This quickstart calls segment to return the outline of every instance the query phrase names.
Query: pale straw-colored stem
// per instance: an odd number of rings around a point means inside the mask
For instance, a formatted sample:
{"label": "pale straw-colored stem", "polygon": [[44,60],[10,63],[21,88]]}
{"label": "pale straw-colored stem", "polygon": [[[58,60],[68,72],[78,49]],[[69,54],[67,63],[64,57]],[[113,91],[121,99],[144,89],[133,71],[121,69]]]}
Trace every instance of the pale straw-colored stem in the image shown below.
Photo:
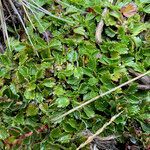
{"label": "pale straw-colored stem", "polygon": [[110,90],[95,97],[87,101],[72,109],[60,116],[55,117],[57,118],[52,118],[51,121],[54,122],[64,117],[77,110],[95,101],[98,99],[107,95],[127,85],[128,85],[133,82],[150,73],[150,70],[148,71],[147,72],[140,75],[122,84],[114,88],[113,88]]}
{"label": "pale straw-colored stem", "polygon": [[88,137],[89,138],[76,149],[78,150],[82,148],[93,141],[93,139],[103,132],[107,127],[108,126],[118,117],[120,116],[123,111],[118,114],[112,117],[109,122],[106,122],[100,129],[96,131],[96,133]]}

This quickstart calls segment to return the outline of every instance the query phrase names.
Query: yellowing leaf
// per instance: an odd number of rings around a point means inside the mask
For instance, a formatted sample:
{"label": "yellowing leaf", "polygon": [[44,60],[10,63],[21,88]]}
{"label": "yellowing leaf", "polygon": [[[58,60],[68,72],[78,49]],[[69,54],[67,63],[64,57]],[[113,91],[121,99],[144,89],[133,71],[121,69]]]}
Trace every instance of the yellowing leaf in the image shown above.
{"label": "yellowing leaf", "polygon": [[34,116],[38,114],[38,110],[39,110],[37,106],[36,105],[31,103],[30,105],[29,103],[29,107],[28,105],[26,112],[27,116]]}

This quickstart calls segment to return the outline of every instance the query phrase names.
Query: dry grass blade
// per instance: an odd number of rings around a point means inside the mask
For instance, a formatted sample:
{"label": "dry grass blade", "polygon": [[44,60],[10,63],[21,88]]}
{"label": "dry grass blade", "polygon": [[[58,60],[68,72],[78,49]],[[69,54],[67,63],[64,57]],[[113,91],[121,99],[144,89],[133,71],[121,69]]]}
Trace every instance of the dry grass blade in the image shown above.
{"label": "dry grass blade", "polygon": [[9,0],[10,3],[12,8],[17,15],[25,31],[32,46],[34,47],[33,43],[32,42],[29,34],[27,30],[23,20],[17,9],[13,3],[12,0]]}
{"label": "dry grass blade", "polygon": [[39,13],[37,12],[28,5],[23,2],[23,6],[24,4],[31,12],[38,23],[43,31],[43,33],[44,31],[47,37],[48,37],[47,31],[46,33],[45,30],[42,24],[38,18],[37,17],[35,13]]}
{"label": "dry grass blade", "polygon": [[94,134],[90,136],[89,137],[85,142],[80,145],[77,149],[78,150],[82,148],[93,141],[94,138],[103,132],[106,128],[108,126],[118,117],[122,114],[123,111],[121,112],[118,114],[117,114],[111,118],[109,122],[107,122]]}
{"label": "dry grass blade", "polygon": [[148,71],[147,72],[140,75],[122,84],[108,91],[97,96],[93,98],[88,101],[87,101],[84,103],[83,103],[76,107],[70,110],[62,115],[55,118],[52,118],[51,121],[54,122],[64,117],[77,110],[95,101],[100,98],[109,94],[117,90],[118,89],[119,89],[133,82],[150,73],[150,70]]}
{"label": "dry grass blade", "polygon": [[27,30],[23,20],[17,9],[13,3],[12,0],[9,0],[9,2],[12,8],[17,15],[24,29],[26,34],[28,37],[30,43],[34,49],[36,54],[37,54],[38,58],[39,57],[38,53],[35,49],[33,43]]}
{"label": "dry grass blade", "polygon": [[8,32],[4,29],[6,29],[5,26],[5,20],[4,16],[3,7],[1,0],[0,1],[0,16],[1,26],[4,38],[5,41],[6,39],[6,32]]}
{"label": "dry grass blade", "polygon": [[2,44],[1,43],[0,41],[0,53],[4,53],[4,49]]}
{"label": "dry grass blade", "polygon": [[2,30],[5,43],[6,43],[7,40],[8,42],[8,46],[10,50],[10,43],[7,30],[7,27],[4,15],[3,8],[2,1],[0,0],[0,18],[1,26]]}
{"label": "dry grass blade", "polygon": [[37,17],[35,13],[37,13],[37,12],[33,10],[35,9],[33,9],[28,5],[23,2],[23,5],[27,7],[31,12],[38,23],[39,24],[43,31],[44,33],[44,28],[40,21]]}
{"label": "dry grass blade", "polygon": [[[104,137],[96,136],[95,138],[101,141],[103,141],[115,139],[121,136],[111,135],[110,136]],[[82,135],[88,138],[89,137],[94,135],[90,130],[86,129],[86,130],[82,132]]]}
{"label": "dry grass blade", "polygon": [[34,30],[35,28],[35,27],[31,19],[30,18],[29,14],[22,0],[20,1],[22,5],[22,6],[27,17],[33,28]]}
{"label": "dry grass blade", "polygon": [[49,15],[49,16],[62,21],[68,23],[73,24],[73,22],[66,19],[64,19],[60,17],[56,16],[52,14],[48,11],[40,6],[35,2],[33,0],[31,1],[35,4],[34,5],[24,0],[23,0],[24,2],[25,3],[38,10],[39,11],[40,11],[48,15]]}
{"label": "dry grass blade", "polygon": [[[10,10],[9,9],[7,4],[6,1],[3,1],[4,4],[11,18],[13,21],[13,16]],[[16,33],[17,33],[17,30],[14,22],[12,21],[12,23]]]}

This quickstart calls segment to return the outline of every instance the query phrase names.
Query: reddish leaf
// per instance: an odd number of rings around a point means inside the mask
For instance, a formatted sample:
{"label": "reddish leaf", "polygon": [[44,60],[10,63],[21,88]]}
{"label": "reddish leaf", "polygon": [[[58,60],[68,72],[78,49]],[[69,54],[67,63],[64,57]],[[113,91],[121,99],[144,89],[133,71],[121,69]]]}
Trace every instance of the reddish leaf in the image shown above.
{"label": "reddish leaf", "polygon": [[94,12],[93,8],[89,7],[88,7],[86,11],[90,13],[94,13]]}
{"label": "reddish leaf", "polygon": [[122,7],[121,10],[120,10],[123,15],[128,18],[129,17],[130,17],[134,16],[137,12],[138,11],[137,7],[135,3],[132,2]]}

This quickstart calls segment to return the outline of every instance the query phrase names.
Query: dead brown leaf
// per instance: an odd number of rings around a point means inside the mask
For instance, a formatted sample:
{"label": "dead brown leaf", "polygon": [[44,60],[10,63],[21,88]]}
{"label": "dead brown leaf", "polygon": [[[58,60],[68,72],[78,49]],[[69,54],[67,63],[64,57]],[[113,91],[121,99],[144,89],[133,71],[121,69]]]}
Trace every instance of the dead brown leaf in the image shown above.
{"label": "dead brown leaf", "polygon": [[121,10],[120,10],[123,15],[128,18],[133,16],[137,13],[138,9],[136,4],[132,2],[130,3],[129,3],[121,8]]}

